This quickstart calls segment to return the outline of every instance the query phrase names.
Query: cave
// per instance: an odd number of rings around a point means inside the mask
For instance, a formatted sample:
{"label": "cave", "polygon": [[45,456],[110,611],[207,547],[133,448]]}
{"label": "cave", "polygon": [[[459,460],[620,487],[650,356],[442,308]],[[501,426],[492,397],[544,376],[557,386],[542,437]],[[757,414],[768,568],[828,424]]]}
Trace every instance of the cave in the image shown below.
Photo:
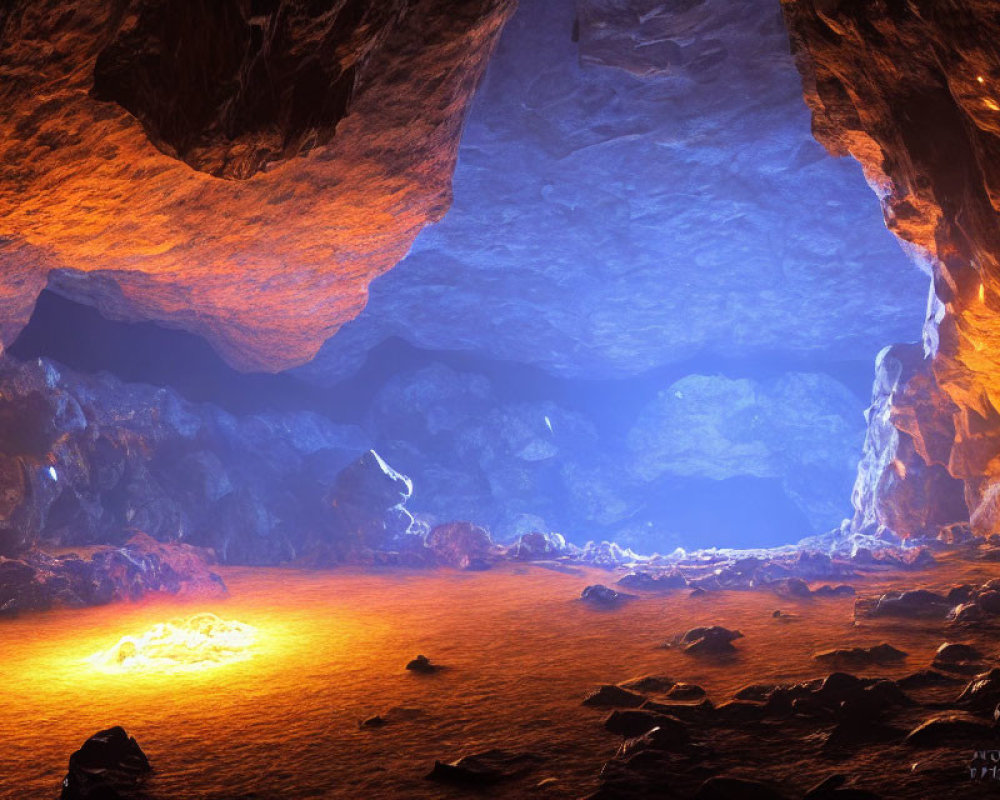
{"label": "cave", "polygon": [[11,0],[0,5],[0,495],[0,800],[270,800],[274,798],[586,798],[590,800],[872,800],[981,797],[1000,790],[1000,524],[1000,263],[1000,6],[989,0],[196,0]]}

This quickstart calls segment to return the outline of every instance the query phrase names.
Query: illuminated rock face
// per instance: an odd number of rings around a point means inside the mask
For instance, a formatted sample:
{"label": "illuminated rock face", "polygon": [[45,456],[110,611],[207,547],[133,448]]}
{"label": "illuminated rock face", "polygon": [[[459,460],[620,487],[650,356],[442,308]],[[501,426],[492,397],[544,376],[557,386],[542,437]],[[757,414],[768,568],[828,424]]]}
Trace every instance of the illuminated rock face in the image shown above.
{"label": "illuminated rock face", "polygon": [[233,364],[245,369],[277,370],[301,363],[364,305],[369,280],[396,264],[424,224],[440,218],[450,202],[450,181],[465,109],[513,2],[509,0],[345,0],[193,3],[181,15],[164,0],[135,0],[120,5],[88,0],[15,0],[0,9],[0,295],[0,338],[7,345],[27,320],[34,298],[46,284],[115,318],[155,320],[203,335]]}
{"label": "illuminated rock face", "polygon": [[[909,372],[893,394],[880,401],[898,429],[912,438],[914,453],[931,471],[937,465],[964,483],[966,510],[977,534],[995,533],[1000,523],[1000,412],[1000,219],[1000,27],[994,3],[983,0],[850,3],[833,0],[782,0],[818,138],[832,152],[857,157],[881,200],[888,227],[912,247],[913,255],[933,273],[933,293],[923,337],[928,363]],[[940,492],[936,482],[926,487],[930,495],[927,520],[954,515],[950,488]],[[870,460],[871,475],[858,478],[874,487],[894,461],[893,457]],[[893,489],[878,505],[909,505],[905,480],[897,498]],[[863,492],[861,515],[874,519],[881,513],[867,505],[875,495]],[[920,524],[911,518],[900,533],[914,533]]]}

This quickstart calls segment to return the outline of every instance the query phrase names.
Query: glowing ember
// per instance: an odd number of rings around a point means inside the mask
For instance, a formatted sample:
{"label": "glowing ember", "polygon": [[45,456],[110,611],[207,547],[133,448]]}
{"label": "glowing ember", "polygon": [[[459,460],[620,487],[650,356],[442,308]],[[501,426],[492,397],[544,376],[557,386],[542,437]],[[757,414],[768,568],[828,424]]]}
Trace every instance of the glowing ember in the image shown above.
{"label": "glowing ember", "polygon": [[243,623],[223,620],[213,614],[203,612],[186,620],[176,619],[155,626],[140,636],[125,636],[110,649],[96,654],[91,660],[97,666],[112,671],[165,670],[200,668],[249,659],[256,637],[257,629]]}

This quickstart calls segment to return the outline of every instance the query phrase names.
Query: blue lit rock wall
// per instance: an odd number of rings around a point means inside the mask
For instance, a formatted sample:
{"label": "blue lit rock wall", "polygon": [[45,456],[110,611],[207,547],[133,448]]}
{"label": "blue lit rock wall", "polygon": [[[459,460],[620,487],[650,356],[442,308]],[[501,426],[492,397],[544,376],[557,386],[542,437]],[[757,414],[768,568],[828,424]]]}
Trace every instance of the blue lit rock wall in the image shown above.
{"label": "blue lit rock wall", "polygon": [[[667,369],[661,387],[630,412],[609,406],[588,414],[555,398],[529,403],[500,400],[484,374],[407,370],[388,383],[368,421],[369,432],[396,465],[415,479],[414,508],[440,519],[464,515],[490,525],[501,538],[530,527],[559,528],[574,541],[607,536],[640,548],[787,541],[835,526],[851,512],[849,498],[864,435],[863,399],[833,378],[839,362],[871,364],[885,343],[918,338],[929,280],[914,267],[888,232],[857,162],[830,157],[814,139],[777,0],[706,0],[667,4],[646,0],[523,0],[502,38],[467,122],[454,181],[454,205],[442,222],[420,234],[406,260],[372,284],[369,305],[298,374],[326,385],[354,371],[374,346],[394,336],[422,348],[534,366],[568,379],[621,379]],[[789,374],[757,375],[753,363],[777,364]],[[602,430],[603,416],[619,416],[613,436]],[[743,368],[715,369],[718,358]]]}
{"label": "blue lit rock wall", "polygon": [[540,366],[559,375],[586,377],[629,375],[700,354],[743,356],[770,354],[870,361],[887,342],[917,338],[928,285],[883,226],[879,207],[854,160],[831,158],[814,139],[777,0],[710,0],[669,5],[646,0],[522,0],[500,43],[466,125],[454,182],[454,205],[443,221],[421,233],[405,261],[372,284],[368,309],[333,338],[303,373],[324,382],[355,369],[371,346],[394,334],[425,348],[465,351]]}

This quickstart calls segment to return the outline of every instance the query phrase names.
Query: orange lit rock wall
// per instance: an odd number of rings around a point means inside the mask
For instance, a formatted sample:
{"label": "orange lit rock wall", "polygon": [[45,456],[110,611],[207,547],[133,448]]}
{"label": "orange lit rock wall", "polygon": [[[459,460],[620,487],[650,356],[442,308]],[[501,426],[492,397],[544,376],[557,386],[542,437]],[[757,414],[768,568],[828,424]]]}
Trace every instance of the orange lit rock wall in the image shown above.
{"label": "orange lit rock wall", "polygon": [[514,0],[330,0],[308,3],[301,0],[195,2],[180,16],[161,0],[131,0],[121,5],[88,0],[16,0],[0,8],[0,337],[8,345],[27,321],[38,293],[45,286],[96,306],[113,318],[154,320],[205,336],[235,367],[276,371],[302,363],[365,305],[369,281],[397,264],[423,226],[442,217],[450,202],[450,185],[464,114]]}
{"label": "orange lit rock wall", "polygon": [[[933,291],[923,336],[932,378],[942,395],[932,403],[933,387],[921,386],[919,407],[909,406],[903,391],[894,400],[893,416],[908,419],[917,450],[931,464],[939,464],[963,482],[974,531],[984,535],[1000,529],[1000,291],[1000,13],[990,0],[782,0],[817,137],[833,154],[852,155],[863,165],[870,184],[882,200],[886,222],[933,275]],[[954,439],[946,446],[921,442],[919,418],[930,405],[943,412],[953,405]]]}

